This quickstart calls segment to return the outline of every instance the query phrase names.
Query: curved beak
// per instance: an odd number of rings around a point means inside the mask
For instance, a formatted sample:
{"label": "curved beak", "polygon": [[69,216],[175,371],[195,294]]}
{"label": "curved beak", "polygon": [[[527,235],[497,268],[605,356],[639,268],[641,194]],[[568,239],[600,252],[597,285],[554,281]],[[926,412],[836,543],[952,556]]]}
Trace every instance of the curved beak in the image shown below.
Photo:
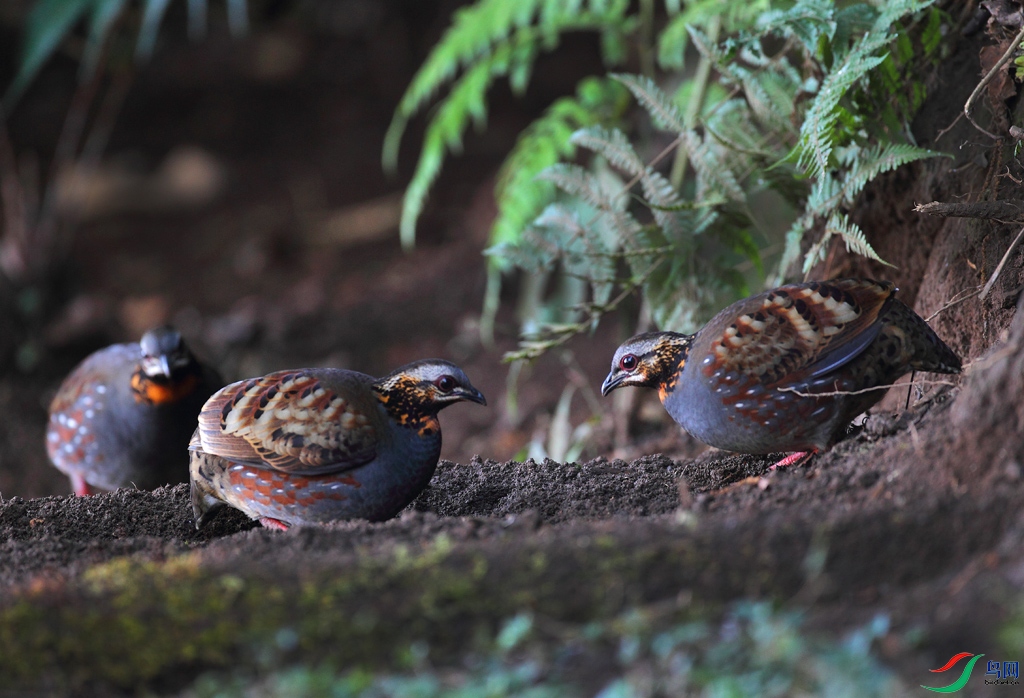
{"label": "curved beak", "polygon": [[486,406],[486,399],[482,393],[482,392],[475,388],[469,387],[458,391],[459,398],[464,400],[469,401]]}
{"label": "curved beak", "polygon": [[626,378],[628,374],[617,371],[613,369],[608,375],[602,384],[601,389],[602,396],[606,396],[621,385]]}

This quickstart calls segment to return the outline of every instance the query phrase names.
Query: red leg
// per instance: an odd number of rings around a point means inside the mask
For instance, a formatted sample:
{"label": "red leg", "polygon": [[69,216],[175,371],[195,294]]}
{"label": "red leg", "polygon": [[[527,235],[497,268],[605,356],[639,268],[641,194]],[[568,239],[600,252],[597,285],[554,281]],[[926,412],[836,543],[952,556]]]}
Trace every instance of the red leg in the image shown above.
{"label": "red leg", "polygon": [[82,476],[78,474],[74,474],[69,477],[76,496],[84,497],[93,494],[93,491],[90,486]]}
{"label": "red leg", "polygon": [[277,519],[266,517],[261,517],[259,520],[264,527],[269,529],[276,530],[286,531],[289,529],[289,525]]}
{"label": "red leg", "polygon": [[770,470],[774,470],[778,468],[801,464],[809,459],[818,452],[815,450],[792,453],[779,461],[770,467]]}

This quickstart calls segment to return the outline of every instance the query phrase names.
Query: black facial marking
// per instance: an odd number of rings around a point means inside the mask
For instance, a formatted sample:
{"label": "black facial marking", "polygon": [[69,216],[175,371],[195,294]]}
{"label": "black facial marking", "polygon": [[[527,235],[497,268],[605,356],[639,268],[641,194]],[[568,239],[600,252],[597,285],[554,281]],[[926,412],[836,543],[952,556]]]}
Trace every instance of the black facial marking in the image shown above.
{"label": "black facial marking", "polygon": [[400,425],[418,429],[428,420],[434,417],[438,410],[438,406],[417,379],[406,376],[400,376],[383,384],[377,384],[375,388],[386,411],[393,420]]}

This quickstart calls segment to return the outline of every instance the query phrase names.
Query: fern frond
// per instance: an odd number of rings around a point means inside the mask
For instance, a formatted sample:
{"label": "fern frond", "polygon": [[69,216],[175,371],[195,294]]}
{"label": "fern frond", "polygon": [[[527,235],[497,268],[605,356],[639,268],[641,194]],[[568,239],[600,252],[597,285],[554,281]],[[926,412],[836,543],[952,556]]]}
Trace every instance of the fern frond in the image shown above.
{"label": "fern frond", "polygon": [[626,172],[632,176],[642,173],[645,169],[645,165],[634,149],[627,136],[617,128],[606,129],[600,125],[579,130],[570,136],[570,143],[588,149],[600,155],[606,159],[614,166]]}
{"label": "fern frond", "polygon": [[874,145],[866,151],[860,149],[842,186],[842,199],[847,204],[852,204],[855,198],[869,182],[879,175],[911,162],[932,157],[951,157],[951,155],[904,143],[886,143]]}
{"label": "fern frond", "polygon": [[575,97],[564,97],[554,103],[520,135],[514,148],[503,164],[499,173],[495,193],[498,212],[491,231],[492,244],[517,241],[525,227],[539,215],[554,198],[555,188],[551,182],[536,179],[539,172],[561,160],[570,160],[575,157],[576,147],[570,140],[571,135],[580,128],[608,119],[618,111],[626,93],[622,87],[611,80],[594,78],[582,81]]}
{"label": "fern frond", "polygon": [[842,65],[829,73],[823,81],[820,89],[805,116],[800,132],[800,139],[796,148],[798,166],[812,176],[819,177],[825,174],[830,167],[830,159],[835,137],[835,127],[840,115],[839,102],[853,86],[871,70],[884,60],[884,56],[867,55],[874,43],[864,39],[846,58]]}
{"label": "fern frond", "polygon": [[820,176],[827,171],[835,137],[835,126],[841,115],[838,103],[854,85],[886,59],[883,49],[894,39],[893,28],[899,19],[910,13],[919,11],[932,4],[933,0],[896,0],[885,4],[869,31],[862,36],[825,77],[817,94],[806,114],[801,129],[797,152],[799,166],[813,176]]}
{"label": "fern frond", "polygon": [[841,236],[844,241],[847,250],[854,253],[874,260],[888,266],[893,266],[880,257],[867,240],[866,236],[861,228],[844,214],[836,212],[831,218],[826,226],[826,232]]}
{"label": "fern frond", "polygon": [[862,229],[842,212],[834,212],[826,225],[821,239],[812,246],[805,257],[803,268],[803,273],[807,274],[815,264],[824,260],[828,242],[832,237],[837,235],[842,238],[848,251],[877,261],[887,266],[893,266],[878,255],[868,241]]}
{"label": "fern frond", "polygon": [[728,60],[726,56],[710,38],[695,26],[689,25],[686,28],[692,42],[696,50],[704,57],[717,67],[728,65]]}
{"label": "fern frond", "polygon": [[[428,125],[420,160],[403,202],[401,237],[404,246],[410,247],[414,239],[415,225],[430,187],[437,175],[447,151],[461,148],[461,137],[471,115],[479,124],[487,112],[482,95],[497,77],[508,76],[513,89],[524,89],[535,58],[541,48],[549,50],[555,46],[560,35],[568,31],[598,30],[607,35],[625,31],[630,24],[625,18],[629,5],[628,0],[533,0],[511,3],[503,0],[478,0],[476,4],[457,12],[455,23],[419,71],[397,107],[386,134],[382,155],[385,169],[394,170],[401,138],[409,119],[422,109],[435,92],[454,79],[453,86]],[[445,139],[430,138],[431,131],[444,132]],[[469,106],[476,108],[476,114],[467,114],[459,109]],[[454,78],[460,67],[465,68],[462,77]],[[427,154],[428,146],[435,149]]]}
{"label": "fern frond", "polygon": [[671,19],[659,35],[657,40],[658,62],[663,69],[676,70],[683,68],[685,51],[687,47],[690,27],[706,27],[713,21],[723,22],[727,31],[737,26],[745,27],[749,25],[751,18],[764,10],[764,0],[750,2],[725,4],[720,0],[689,0],[681,12],[669,12]]}
{"label": "fern frond", "polygon": [[620,73],[614,73],[610,75],[627,87],[637,100],[650,114],[656,126],[664,130],[677,133],[685,130],[685,121],[682,114],[672,100],[649,77]]}
{"label": "fern frond", "polygon": [[737,65],[734,73],[740,78],[744,96],[755,116],[771,134],[779,137],[795,135],[792,120],[795,96],[800,86],[799,82],[788,80],[781,74],[769,72],[755,73]]}
{"label": "fern frond", "polygon": [[766,32],[776,32],[784,36],[799,40],[808,54],[813,55],[818,51],[822,36],[830,38],[835,33],[837,24],[834,17],[835,3],[829,0],[801,0],[786,10],[774,10],[763,13],[758,19],[757,28]]}
{"label": "fern frond", "polygon": [[718,192],[723,194],[733,202],[745,202],[745,194],[732,171],[723,165],[721,159],[715,157],[704,141],[694,131],[683,131],[682,136],[682,144],[686,149],[698,179],[697,199],[703,198],[707,191]]}
{"label": "fern frond", "polygon": [[681,201],[678,193],[669,180],[658,172],[648,167],[641,177],[641,184],[644,192],[645,202],[668,241],[676,245],[688,243],[695,234],[693,222],[695,207]]}
{"label": "fern frond", "polygon": [[495,72],[495,63],[504,62],[507,57],[507,50],[498,52],[488,61],[481,61],[457,80],[447,99],[441,104],[426,130],[419,160],[412,180],[408,186],[404,197],[400,227],[400,237],[403,247],[410,248],[415,238],[415,224],[423,208],[428,190],[439,174],[445,156],[448,151],[460,151],[462,146],[462,135],[471,117],[481,123],[486,115],[486,93]]}
{"label": "fern frond", "polygon": [[626,196],[620,192],[618,196],[610,195],[605,191],[595,176],[583,167],[560,163],[547,168],[538,175],[538,179],[552,182],[567,193],[579,197],[596,208],[609,211],[622,209]]}
{"label": "fern frond", "polygon": [[585,203],[598,210],[586,220],[585,226],[588,230],[603,223],[611,227],[604,235],[624,246],[632,244],[641,226],[626,209],[628,198],[623,188],[623,183],[606,167],[597,167],[596,172],[590,172],[576,165],[556,164],[540,174],[538,178],[554,182],[561,189],[567,193],[579,197]]}
{"label": "fern frond", "polygon": [[459,71],[492,54],[495,46],[508,40],[516,29],[530,24],[534,19],[540,6],[545,4],[545,0],[524,0],[513,2],[502,0],[479,0],[475,4],[459,9],[454,13],[452,24],[419,69],[400,100],[385,137],[383,161],[386,169],[393,171],[397,162],[398,146],[408,120],[422,109],[442,87],[452,82]]}
{"label": "fern frond", "polygon": [[842,202],[842,183],[830,173],[826,173],[825,175],[814,179],[807,200],[805,208],[806,213],[813,217],[819,217],[826,216]]}

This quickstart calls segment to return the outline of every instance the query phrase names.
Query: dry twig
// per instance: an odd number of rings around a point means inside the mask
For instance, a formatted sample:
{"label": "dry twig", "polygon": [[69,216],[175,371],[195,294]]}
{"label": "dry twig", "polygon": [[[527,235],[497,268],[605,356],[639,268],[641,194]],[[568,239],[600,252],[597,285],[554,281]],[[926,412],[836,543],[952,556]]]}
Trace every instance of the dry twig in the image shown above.
{"label": "dry twig", "polygon": [[[907,384],[893,383],[852,391],[832,391],[808,393],[800,391],[795,388],[776,388],[781,392],[789,392],[802,397],[817,397],[857,395],[880,390],[887,390],[894,387],[901,386]],[[914,381],[912,385],[945,385],[954,387],[958,384],[949,381],[933,380],[926,381]]]}
{"label": "dry twig", "polygon": [[979,297],[984,300],[1002,271],[1011,254],[1024,236],[1024,228],[1022,228],[1008,248],[996,268],[992,276],[986,284]]}
{"label": "dry twig", "polygon": [[994,140],[1001,140],[1001,137],[991,133],[975,122],[971,115],[971,111],[974,105],[984,88],[1009,61],[1017,48],[1024,39],[1024,28],[1022,28],[1012,41],[1007,49],[997,62],[982,79],[975,88],[970,96],[964,106],[964,114],[971,124],[980,131]]}
{"label": "dry twig", "polygon": [[941,307],[929,316],[925,321],[930,323],[934,318],[946,310],[979,294],[982,288],[980,285],[972,289],[961,291],[948,301]]}

